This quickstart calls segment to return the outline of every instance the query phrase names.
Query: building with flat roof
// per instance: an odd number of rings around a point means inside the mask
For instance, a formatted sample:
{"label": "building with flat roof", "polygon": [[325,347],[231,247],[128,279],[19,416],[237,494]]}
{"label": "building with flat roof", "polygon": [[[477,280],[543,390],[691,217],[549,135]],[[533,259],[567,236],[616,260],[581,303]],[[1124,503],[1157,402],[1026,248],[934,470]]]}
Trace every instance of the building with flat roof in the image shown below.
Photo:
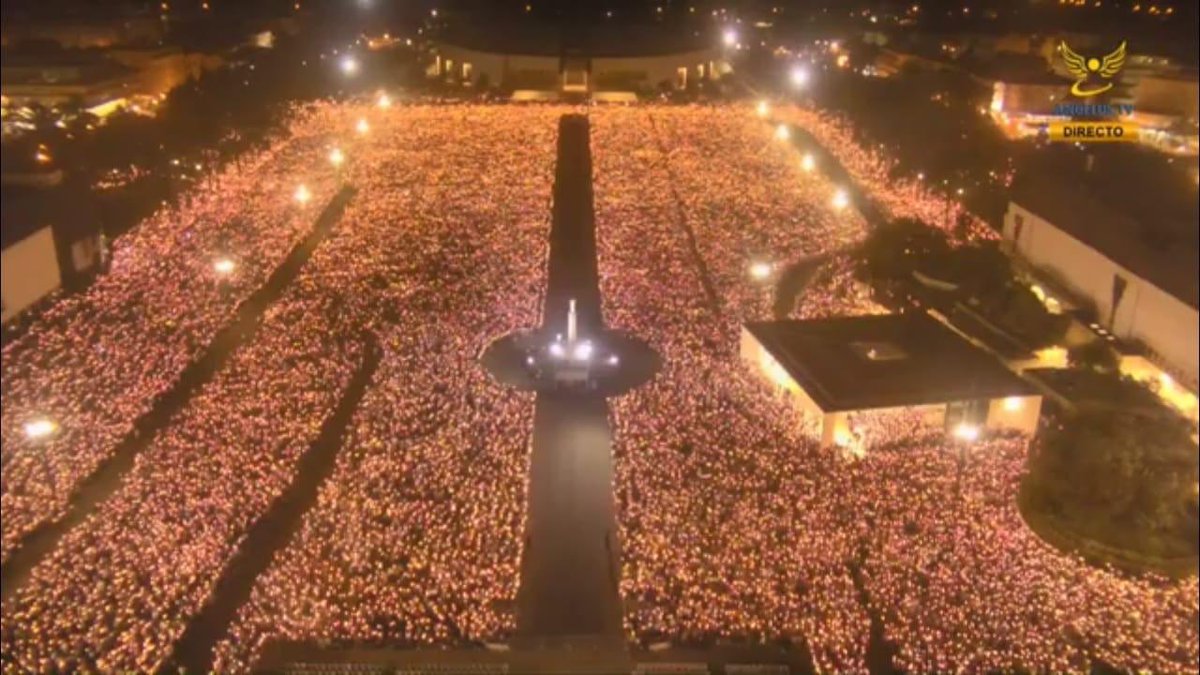
{"label": "building with flat roof", "polygon": [[1200,214],[1196,186],[1177,162],[1168,164],[1159,156],[1132,148],[1094,148],[1088,155],[1066,147],[1059,153],[1040,153],[1036,161],[1020,169],[1012,187],[1010,204],[1003,222],[1003,236],[1010,251],[1080,301],[1094,308],[1096,322],[1121,340],[1141,345],[1152,359],[1194,390],[1198,369],[1200,282],[1197,277],[1200,266]]}
{"label": "building with flat roof", "polygon": [[747,323],[743,326],[740,349],[743,360],[764,376],[795,406],[805,426],[827,446],[840,446],[860,453],[872,442],[886,440],[878,435],[899,417],[973,437],[982,429],[1010,429],[1033,433],[1040,415],[1041,397],[1032,387],[995,358],[924,313],[899,314]]}
{"label": "building with flat roof", "polygon": [[703,82],[716,80],[730,71],[721,49],[712,45],[713,40],[699,40],[689,35],[682,37],[652,27],[622,26],[620,30],[592,27],[569,30],[558,27],[520,24],[510,27],[489,26],[487,31],[457,30],[436,40],[430,49],[431,61],[427,72],[430,77],[468,86],[477,86],[482,83],[508,90],[531,90],[581,94],[601,92],[644,92],[688,88]]}

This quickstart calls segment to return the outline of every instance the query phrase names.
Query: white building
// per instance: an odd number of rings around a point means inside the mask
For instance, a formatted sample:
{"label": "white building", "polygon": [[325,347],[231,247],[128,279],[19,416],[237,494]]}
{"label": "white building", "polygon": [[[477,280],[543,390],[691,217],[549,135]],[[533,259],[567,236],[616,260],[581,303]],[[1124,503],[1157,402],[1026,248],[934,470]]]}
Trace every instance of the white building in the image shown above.
{"label": "white building", "polygon": [[4,174],[0,213],[0,249],[3,255],[0,270],[0,298],[2,302],[2,322],[7,325],[64,287],[74,288],[85,282],[101,263],[103,245],[93,204],[75,190],[62,185],[62,172],[14,176]]}
{"label": "white building", "polygon": [[60,288],[62,281],[57,259],[57,251],[52,231],[49,226],[44,226],[15,241],[5,241],[0,258],[0,299],[2,306],[2,320],[5,324]]}
{"label": "white building", "polygon": [[1040,418],[1041,395],[994,357],[921,312],[902,314],[746,323],[741,330],[740,353],[744,362],[767,381],[795,410],[797,424],[824,446],[837,446],[855,455],[867,451],[874,442],[891,438],[889,427],[919,425],[943,430],[970,441],[985,430],[1035,432]]}
{"label": "white building", "polygon": [[506,28],[489,35],[463,35],[435,43],[431,48],[427,73],[429,77],[470,86],[486,85],[512,90],[552,91],[565,93],[630,92],[658,90],[662,88],[685,89],[705,81],[716,80],[730,71],[721,48],[669,40],[659,35],[633,31],[629,35],[593,33],[583,36],[564,36],[552,31],[545,34]]}
{"label": "white building", "polygon": [[1095,306],[1097,323],[1121,339],[1144,344],[1151,358],[1195,389],[1197,379],[1200,318],[1197,311],[1198,281],[1197,259],[1194,244],[1153,244],[1140,223],[1116,210],[1081,187],[1078,182],[1033,179],[1017,180],[1004,221],[1003,235],[1013,255],[1035,267],[1074,296]]}

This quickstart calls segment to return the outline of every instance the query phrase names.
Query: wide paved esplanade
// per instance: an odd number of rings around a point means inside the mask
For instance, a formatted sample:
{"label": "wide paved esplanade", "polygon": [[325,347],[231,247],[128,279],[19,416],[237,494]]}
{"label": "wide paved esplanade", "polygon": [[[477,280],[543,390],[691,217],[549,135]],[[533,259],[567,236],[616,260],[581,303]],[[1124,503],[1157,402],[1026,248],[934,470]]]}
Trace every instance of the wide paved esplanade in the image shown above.
{"label": "wide paved esplanade", "polygon": [[[1123,98],[1169,101],[1188,73],[1165,73],[1164,30],[1184,15],[1191,45],[1196,8],[997,4],[949,14],[923,3],[807,4],[370,2],[229,3],[175,0],[131,16],[120,2],[3,0],[3,51],[29,59],[87,44],[92,59],[145,58],[165,49],[219,50],[229,61],[158,100],[96,119],[71,101],[50,110],[3,103],[3,352],[0,397],[0,668],[4,673],[728,675],[1063,672],[1200,673],[1200,506],[1194,330],[1157,331],[1187,313],[1159,296],[1189,304],[1187,268],[1199,206],[1185,146],[1084,148],[1009,139],[986,108],[987,90],[1015,51],[1028,68],[1053,68],[1062,31],[1084,57],[1113,53],[1110,37],[1074,24],[1119,26],[1129,60],[1087,77]],[[113,23],[92,41],[51,45],[68,21]],[[1102,238],[1051,208],[1066,203],[1105,226]],[[1048,96],[1071,96],[1072,81],[1048,71],[1037,80]],[[1043,160],[1065,192],[1048,198],[1032,167]]]}

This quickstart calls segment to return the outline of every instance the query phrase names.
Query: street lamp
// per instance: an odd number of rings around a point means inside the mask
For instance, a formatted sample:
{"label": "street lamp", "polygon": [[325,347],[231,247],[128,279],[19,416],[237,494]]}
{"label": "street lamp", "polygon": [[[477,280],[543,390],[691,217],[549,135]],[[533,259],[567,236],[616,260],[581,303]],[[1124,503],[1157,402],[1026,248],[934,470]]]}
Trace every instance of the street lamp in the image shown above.
{"label": "street lamp", "polygon": [[798,89],[802,89],[806,88],[810,80],[810,73],[808,69],[803,66],[797,66],[793,67],[790,73],[790,79],[793,86]]}
{"label": "street lamp", "polygon": [[771,274],[773,270],[772,265],[766,262],[759,261],[751,264],[749,272],[752,278],[758,281],[766,280]]}
{"label": "street lamp", "polygon": [[953,434],[956,439],[969,443],[978,440],[980,433],[979,426],[963,422],[956,426],[953,431]]}
{"label": "street lamp", "polygon": [[57,431],[59,427],[57,423],[47,418],[38,418],[25,423],[24,430],[27,438],[31,440],[41,440],[51,435]]}
{"label": "street lamp", "polygon": [[831,205],[834,209],[839,211],[842,210],[848,206],[850,202],[849,196],[845,190],[839,187],[835,192],[831,200]]}
{"label": "street lamp", "polygon": [[217,258],[213,263],[213,270],[220,276],[227,276],[233,273],[236,267],[234,261],[226,257]]}

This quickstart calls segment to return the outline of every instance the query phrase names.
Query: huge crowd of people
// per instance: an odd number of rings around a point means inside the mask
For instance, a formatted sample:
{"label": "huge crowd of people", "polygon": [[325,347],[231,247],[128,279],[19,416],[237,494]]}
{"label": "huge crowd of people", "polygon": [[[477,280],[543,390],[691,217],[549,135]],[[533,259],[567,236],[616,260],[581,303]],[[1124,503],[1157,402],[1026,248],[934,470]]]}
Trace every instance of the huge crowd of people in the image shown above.
{"label": "huge crowd of people", "polygon": [[[495,385],[476,360],[493,338],[540,323],[559,106],[319,104],[297,112],[288,134],[264,153],[146,223],[118,245],[113,271],[85,295],[65,301],[4,355],[4,552],[38,523],[60,514],[75,484],[87,477],[311,226],[319,206],[344,182],[356,191],[334,229],[226,365],[148,445],[115,493],[68,533],[3,607],[1,634],[5,671],[151,671],[170,663],[174,644],[213,595],[230,557],[250,545],[251,527],[281,496],[370,353],[380,358],[315,501],[261,575],[214,654],[218,671],[245,671],[271,640],[402,646],[498,640],[512,633],[524,524],[533,398]],[[865,672],[874,622],[895,649],[895,665],[914,671],[1117,668],[1196,672],[1199,659],[1197,580],[1179,582],[1094,567],[1045,545],[1025,527],[1014,505],[1027,438],[991,437],[965,447],[902,415],[864,422],[871,448],[857,461],[819,447],[788,405],[738,361],[740,323],[768,317],[780,266],[808,257],[829,255],[793,309],[799,317],[880,311],[851,280],[845,251],[865,234],[867,224],[770,124],[740,107],[650,106],[591,109],[599,271],[606,323],[648,339],[665,361],[655,380],[611,402],[626,631],[638,643],[803,642],[821,671]],[[845,141],[834,122],[802,110],[798,117],[892,213],[921,215],[945,209],[924,192],[884,181],[876,158]],[[59,421],[56,437],[26,439],[21,425],[40,414]],[[232,277],[212,278],[218,255],[236,260]],[[300,181],[313,191],[307,208],[292,201]],[[341,166],[325,161],[336,146]]]}
{"label": "huge crowd of people", "polygon": [[[279,301],[272,304],[257,332],[144,451],[119,489],[66,537],[3,610],[5,669],[156,671],[171,658],[172,646],[214,591],[219,575],[254,523],[284,491],[372,344],[383,354],[333,475],[294,545],[264,579],[233,642],[244,659],[254,639],[284,635],[425,642],[484,637],[508,630],[512,615],[497,604],[513,598],[520,547],[531,399],[490,386],[473,359],[489,338],[535,321],[542,288],[557,111],[470,107],[419,107],[382,111],[363,106],[325,105],[306,113],[332,139],[307,161],[334,173],[324,159],[331,143],[343,152],[342,178],[357,190],[344,215]],[[338,620],[309,622],[312,598],[341,598],[328,606]],[[369,134],[357,134],[357,118],[368,119]],[[479,164],[484,153],[498,161]]]}
{"label": "huge crowd of people", "polygon": [[[385,352],[372,386],[357,411],[346,442],[316,507],[306,514],[297,536],[261,577],[226,640],[218,646],[216,665],[220,670],[244,670],[268,639],[319,640],[360,645],[455,644],[506,637],[514,628],[512,608],[517,588],[533,407],[531,394],[500,389],[480,367],[476,357],[492,340],[514,330],[538,325],[545,275],[557,123],[562,108],[449,108],[423,119],[426,153],[420,157],[395,156],[382,160],[385,176],[370,188],[355,227],[374,252],[361,263],[363,273],[393,284],[375,300],[393,309],[376,326]],[[395,162],[422,168],[422,174],[406,180],[395,175]]]}
{"label": "huge crowd of people", "polygon": [[[115,243],[110,270],[85,293],[61,299],[27,334],[4,348],[2,435],[2,531],[0,556],[5,562],[24,537],[39,525],[62,516],[73,493],[134,430],[136,423],[204,351],[216,332],[229,322],[239,303],[260,286],[299,240],[307,234],[337,186],[333,177],[312,169],[327,141],[310,113],[298,112],[292,124],[266,149],[229,166],[174,207],[166,207]],[[310,191],[308,204],[297,203],[293,194],[301,183]],[[214,264],[225,257],[237,266],[233,271],[216,272]],[[55,434],[29,433],[31,427],[56,428]]]}
{"label": "huge crowd of people", "polygon": [[[819,670],[860,671],[867,667],[870,618],[877,619],[900,667],[915,671],[1063,670],[1106,664],[1117,668],[1196,672],[1198,650],[1196,580],[1180,582],[1096,568],[1045,545],[1023,525],[1014,501],[1028,440],[1021,436],[984,439],[965,451],[917,418],[891,415],[866,431],[871,447],[858,462],[819,448],[792,411],[738,363],[736,322],[761,317],[764,305],[746,271],[744,240],[770,241],[774,227],[801,241],[801,252],[835,254],[797,304],[796,315],[807,317],[876,310],[849,279],[849,264],[837,252],[856,235],[852,227],[830,234],[838,214],[810,214],[828,206],[828,186],[789,175],[798,157],[769,149],[776,130],[748,114],[733,120],[722,111],[678,109],[595,113],[596,213],[606,315],[610,323],[642,334],[666,355],[666,366],[653,383],[618,400],[614,407],[616,485],[622,534],[626,622],[632,639],[644,641],[804,640]],[[929,196],[915,192],[910,203],[893,191],[889,209],[902,214],[926,214]],[[704,198],[720,203],[724,216],[706,229]],[[796,207],[776,199],[791,189],[807,204]],[[706,286],[720,288],[722,304],[705,303]],[[840,148],[854,163],[865,150]],[[681,147],[694,144],[708,150],[694,156]],[[681,175],[696,188],[683,197]],[[867,179],[868,191],[890,189]],[[723,186],[725,172],[741,177]],[[793,222],[793,207],[807,214]],[[702,256],[690,254],[692,237]]]}

